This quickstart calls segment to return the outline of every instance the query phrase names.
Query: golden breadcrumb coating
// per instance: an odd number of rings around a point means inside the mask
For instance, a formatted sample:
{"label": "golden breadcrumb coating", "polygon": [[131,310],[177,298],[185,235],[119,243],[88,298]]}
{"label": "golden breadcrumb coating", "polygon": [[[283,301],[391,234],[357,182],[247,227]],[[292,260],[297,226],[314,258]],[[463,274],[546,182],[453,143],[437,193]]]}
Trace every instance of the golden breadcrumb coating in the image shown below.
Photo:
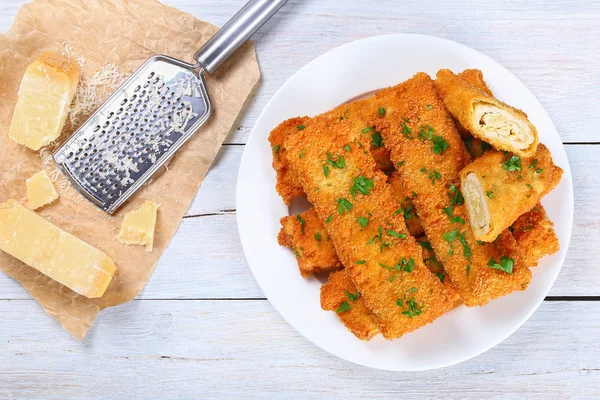
{"label": "golden breadcrumb coating", "polygon": [[278,236],[278,241],[280,245],[290,247],[296,256],[301,275],[306,278],[309,274],[340,269],[342,265],[338,258],[332,243],[328,234],[324,227],[319,220],[313,208],[308,211],[298,214],[281,218],[280,222],[282,226]]}
{"label": "golden breadcrumb coating", "polygon": [[391,158],[397,169],[407,191],[416,193],[412,200],[424,229],[433,249],[466,305],[471,306],[482,305],[493,299],[517,290],[525,290],[531,278],[531,273],[524,265],[516,263],[511,274],[488,266],[488,262],[493,259],[499,262],[505,254],[494,243],[479,245],[468,225],[466,211],[458,187],[458,172],[470,161],[470,157],[449,115],[435,89],[433,81],[427,74],[419,73],[411,79],[397,86],[377,93],[379,105],[387,110],[385,118],[376,126],[381,131],[385,145],[391,150]]}
{"label": "golden breadcrumb coating", "polygon": [[554,225],[548,218],[544,209],[540,204],[538,204],[528,212],[520,216],[512,225],[512,233],[518,244],[525,262],[530,267],[537,266],[539,259],[544,256],[552,254],[558,251],[560,247],[558,239],[555,234],[554,229]]}
{"label": "golden breadcrumb coating", "polygon": [[322,309],[326,311],[335,311],[342,322],[355,336],[362,340],[369,340],[380,332],[373,315],[367,307],[359,291],[357,290],[349,276],[343,270],[331,273],[327,282],[321,286],[320,296]]}
{"label": "golden breadcrumb coating", "polygon": [[[489,93],[475,86],[445,68],[437,72],[436,88],[448,110],[461,126],[474,136],[484,140],[497,149],[511,152],[522,157],[530,156],[535,152],[539,140],[537,131],[524,112],[508,105],[498,100]],[[482,115],[481,119],[475,118],[478,106],[488,106],[497,111],[502,111],[518,122],[527,130],[522,133],[531,138],[531,142],[525,141],[521,144],[516,138],[520,136],[514,131],[515,127],[509,129],[505,132],[498,130],[488,131],[482,128],[487,123],[489,127],[490,122],[485,122]],[[501,139],[490,132],[501,132],[500,136],[506,140]]]}
{"label": "golden breadcrumb coating", "polygon": [[285,143],[289,155],[288,159],[317,213],[328,232],[345,269],[369,309],[374,315],[380,330],[386,339],[397,338],[432,321],[451,307],[451,303],[439,279],[428,270],[423,263],[420,249],[413,237],[409,235],[403,216],[394,214],[398,207],[384,174],[379,171],[363,137],[353,134],[351,121],[340,119],[335,110],[313,118],[306,128],[288,137]]}
{"label": "golden breadcrumb coating", "polygon": [[411,235],[415,237],[421,237],[424,233],[417,213],[412,203],[412,193],[407,192],[403,185],[400,177],[395,170],[389,177],[388,180],[395,198],[400,204],[400,209],[398,211],[404,216],[407,227]]}

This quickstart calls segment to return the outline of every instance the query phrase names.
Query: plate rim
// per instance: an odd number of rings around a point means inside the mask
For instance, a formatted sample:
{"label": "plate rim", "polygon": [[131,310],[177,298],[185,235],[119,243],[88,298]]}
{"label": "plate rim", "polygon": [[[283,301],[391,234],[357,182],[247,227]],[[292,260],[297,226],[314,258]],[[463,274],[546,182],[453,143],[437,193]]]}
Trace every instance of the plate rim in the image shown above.
{"label": "plate rim", "polygon": [[[271,97],[254,123],[245,145],[241,160],[236,182],[236,223],[245,258],[252,273],[258,285],[270,304],[277,312],[295,331],[313,344],[330,354],[349,362],[371,368],[392,371],[421,371],[439,369],[464,362],[485,353],[507,339],[526,323],[538,309],[554,285],[558,276],[562,270],[572,236],[574,209],[574,199],[573,182],[569,160],[564,145],[554,123],[543,106],[527,86],[516,76],[501,64],[485,54],[466,45],[447,39],[429,35],[406,33],[392,33],[394,34],[375,35],[352,41],[333,48],[319,55],[293,73],[277,90]],[[403,40],[416,39],[437,42],[442,45],[458,47],[464,51],[476,54],[512,76],[531,96],[558,136],[566,162],[563,168],[563,179],[567,185],[565,189],[569,207],[562,212],[566,214],[568,222],[568,235],[560,247],[565,249],[560,260],[556,261],[559,265],[551,278],[551,282],[543,291],[543,296],[539,296],[532,304],[533,306],[510,331],[496,340],[491,341],[483,350],[474,352],[458,359],[431,367],[406,369],[402,368],[389,368],[362,362],[354,360],[325,348],[305,335],[296,325],[287,318],[278,305],[274,304],[268,296],[263,283],[258,279],[248,257],[248,243],[245,237],[243,224],[241,216],[246,212],[240,188],[242,176],[249,157],[246,150],[254,141],[259,140],[256,128],[272,106],[277,98],[296,77],[304,70],[311,67],[324,58],[353,46],[358,46],[373,40],[386,40],[392,38]]]}

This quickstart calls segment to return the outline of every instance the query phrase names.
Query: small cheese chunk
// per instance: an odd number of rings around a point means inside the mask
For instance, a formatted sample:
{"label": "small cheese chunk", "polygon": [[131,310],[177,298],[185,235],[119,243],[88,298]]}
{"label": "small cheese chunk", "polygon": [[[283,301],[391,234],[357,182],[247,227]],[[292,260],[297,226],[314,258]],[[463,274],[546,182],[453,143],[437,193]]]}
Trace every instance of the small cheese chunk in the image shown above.
{"label": "small cheese chunk", "polygon": [[18,97],[9,131],[9,137],[16,142],[36,151],[49,144],[60,135],[67,116],[70,104],[75,94],[79,79],[80,71],[76,62],[50,52],[46,52],[28,67],[22,79]]}
{"label": "small cheese chunk", "polygon": [[147,252],[151,252],[153,248],[154,234],[158,205],[152,201],[146,201],[141,207],[126,214],[123,220],[118,237],[119,242],[126,244],[131,244],[144,245]]}
{"label": "small cheese chunk", "polygon": [[109,256],[70,234],[62,230],[30,210],[19,204],[12,199],[0,205],[0,249],[74,291],[89,298],[97,298],[102,296],[110,283],[115,272],[115,264]]}
{"label": "small cheese chunk", "polygon": [[45,171],[42,170],[26,180],[27,191],[29,204],[29,208],[34,210],[52,202],[57,199],[59,195],[50,179]]}

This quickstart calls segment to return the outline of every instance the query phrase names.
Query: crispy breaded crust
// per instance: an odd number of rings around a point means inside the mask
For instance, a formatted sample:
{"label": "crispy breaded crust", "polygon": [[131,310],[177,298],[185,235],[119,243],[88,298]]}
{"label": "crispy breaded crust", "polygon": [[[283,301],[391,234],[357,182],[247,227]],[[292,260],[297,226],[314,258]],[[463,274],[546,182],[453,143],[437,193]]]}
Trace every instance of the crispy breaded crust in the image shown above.
{"label": "crispy breaded crust", "polygon": [[412,203],[412,195],[407,192],[403,185],[400,177],[395,170],[388,178],[388,182],[391,186],[394,197],[400,204],[401,210],[401,214],[405,217],[405,222],[410,233],[414,237],[419,237],[424,235],[424,231],[419,220],[419,217]]}
{"label": "crispy breaded crust", "polygon": [[540,204],[538,204],[530,210],[519,217],[512,226],[513,230],[513,235],[520,248],[525,264],[531,267],[537,266],[539,259],[547,255],[557,252],[560,248],[558,239],[554,232],[554,225],[548,218],[544,209]]}
{"label": "crispy breaded crust", "polygon": [[272,165],[277,173],[277,178],[276,189],[286,205],[290,205],[292,198],[304,195],[303,189],[293,171],[289,169],[284,140],[291,133],[298,131],[298,126],[301,126],[310,118],[306,117],[296,117],[284,121],[271,131],[268,139],[270,143],[273,157],[273,161]]}
{"label": "crispy breaded crust", "polygon": [[[529,121],[525,113],[498,100],[494,97],[479,88],[460,78],[451,71],[446,69],[441,69],[437,74],[436,87],[447,109],[461,125],[474,136],[486,141],[494,147],[501,150],[509,151],[522,157],[530,156],[535,152],[539,140],[536,128]],[[486,137],[477,126],[473,123],[473,107],[475,103],[482,103],[491,104],[501,109],[506,110],[512,114],[517,116],[527,123],[534,136],[534,141],[526,149],[522,149],[503,143],[496,138]]]}
{"label": "crispy breaded crust", "polygon": [[[375,162],[369,151],[364,150],[365,144],[353,135],[350,121],[326,113],[313,119],[307,128],[289,137],[286,141],[291,166],[296,173],[317,213],[330,235],[339,257],[352,281],[360,292],[368,308],[373,312],[381,332],[388,339],[397,338],[432,321],[452,306],[439,280],[423,264],[420,247],[408,232],[402,216],[393,215],[397,207],[385,175],[377,169]],[[372,185],[364,194],[358,191],[353,195],[350,189],[357,183],[355,179],[367,181]],[[343,167],[338,168],[328,163],[328,159],[340,163],[340,157],[344,157]],[[364,227],[357,221],[357,217],[370,219]],[[345,150],[345,146],[350,146],[350,151]],[[325,174],[325,165],[329,169]]]}
{"label": "crispy breaded crust", "polygon": [[300,214],[284,217],[280,220],[282,227],[278,236],[278,241],[280,245],[290,247],[296,256],[301,275],[306,278],[309,274],[329,271],[333,271],[342,267],[328,234],[324,227],[319,220],[313,208]]}
{"label": "crispy breaded crust", "polygon": [[[483,191],[487,195],[482,198],[487,203],[491,224],[491,230],[484,234],[476,234],[476,239],[488,242],[495,240],[498,235],[512,224],[520,216],[535,206],[540,200],[544,196],[556,187],[562,176],[563,170],[553,163],[550,152],[545,145],[540,144],[533,157],[529,158],[518,159],[514,156],[494,150],[488,151],[479,158],[461,170],[460,175],[463,194],[467,177],[470,173],[476,175]],[[467,211],[471,213],[470,208],[469,197],[466,197]]]}
{"label": "crispy breaded crust", "polygon": [[321,286],[320,297],[322,309],[326,311],[337,311],[345,302],[349,308],[347,311],[341,311],[336,313],[344,325],[357,337],[362,340],[369,340],[379,333],[379,329],[373,315],[369,310],[366,305],[363,298],[358,291],[351,280],[343,270],[331,273],[327,282]]}
{"label": "crispy breaded crust", "polygon": [[425,264],[430,271],[435,274],[442,283],[451,301],[456,302],[460,301],[460,297],[450,278],[446,273],[441,263],[437,258],[430,243],[425,236],[417,239],[418,244],[422,247],[422,257]]}
{"label": "crispy breaded crust", "polygon": [[489,96],[493,96],[492,92],[485,81],[483,75],[482,71],[478,69],[467,69],[456,75],[460,78],[465,81],[479,89]]}
{"label": "crispy breaded crust", "polygon": [[[417,210],[426,234],[435,252],[466,305],[473,306],[486,304],[490,300],[517,290],[525,290],[531,278],[531,273],[523,264],[516,264],[512,275],[486,266],[491,257],[499,261],[504,254],[493,244],[478,244],[468,224],[461,224],[457,218],[452,219],[442,210],[451,206],[450,184],[458,184],[458,172],[471,160],[465,147],[429,76],[421,72],[407,82],[376,94],[382,105],[388,111],[377,127],[381,130],[385,144],[391,151],[391,158],[394,164],[402,163],[398,170],[406,190],[418,194],[412,200]],[[427,132],[431,126],[434,135],[440,136],[449,146],[439,154],[434,153],[433,142],[428,139],[420,139],[418,135],[422,128]],[[465,205],[453,205],[451,216],[467,220]],[[456,236],[450,241],[445,240],[444,235],[450,239],[455,228]],[[467,258],[466,246],[472,254]],[[460,240],[461,235],[466,247]]]}

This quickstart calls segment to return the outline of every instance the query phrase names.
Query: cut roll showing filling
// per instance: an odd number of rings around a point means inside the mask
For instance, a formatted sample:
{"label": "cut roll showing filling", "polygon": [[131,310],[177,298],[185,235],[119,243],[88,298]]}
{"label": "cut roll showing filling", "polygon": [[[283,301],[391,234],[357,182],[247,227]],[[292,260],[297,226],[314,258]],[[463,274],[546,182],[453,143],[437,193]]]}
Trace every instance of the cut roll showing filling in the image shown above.
{"label": "cut roll showing filling", "polygon": [[461,126],[474,136],[487,142],[495,148],[500,150],[509,151],[521,157],[528,157],[535,153],[538,143],[538,134],[536,129],[530,121],[525,113],[498,100],[490,94],[456,75],[452,71],[445,69],[437,72],[436,88],[448,110]]}
{"label": "cut roll showing filling", "polygon": [[484,192],[476,174],[472,173],[469,173],[466,178],[462,188],[463,195],[465,199],[469,217],[469,221],[475,234],[479,236],[484,235],[490,232],[492,228],[488,206]]}
{"label": "cut roll showing filling", "polygon": [[474,115],[474,119],[473,124],[478,127],[484,137],[489,140],[494,140],[500,143],[506,147],[513,147],[520,150],[524,150],[530,147],[533,143],[535,139],[534,134],[530,126],[526,121],[509,111],[488,103],[476,103],[473,105]]}

